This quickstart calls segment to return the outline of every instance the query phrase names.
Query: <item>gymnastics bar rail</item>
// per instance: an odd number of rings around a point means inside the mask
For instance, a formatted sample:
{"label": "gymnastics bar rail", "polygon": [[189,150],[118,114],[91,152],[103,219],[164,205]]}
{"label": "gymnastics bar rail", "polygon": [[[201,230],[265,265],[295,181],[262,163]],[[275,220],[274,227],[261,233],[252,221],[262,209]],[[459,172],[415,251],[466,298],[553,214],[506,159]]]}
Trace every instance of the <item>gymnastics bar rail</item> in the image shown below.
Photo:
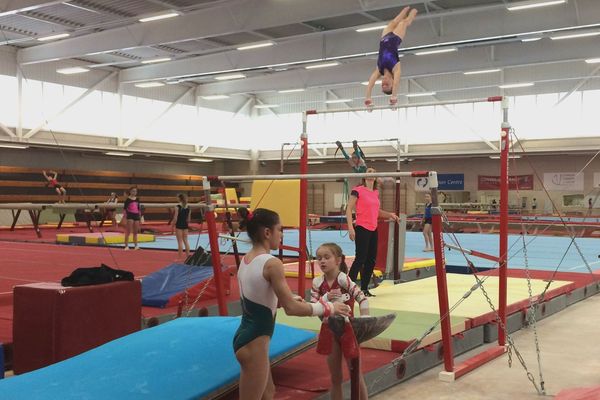
{"label": "gymnastics bar rail", "polygon": [[305,115],[328,114],[334,113],[368,111],[367,112],[378,110],[394,110],[404,108],[431,106],[436,106],[451,105],[471,103],[496,102],[501,102],[506,97],[500,96],[493,96],[493,97],[469,99],[442,101],[429,102],[410,104],[386,105],[382,106],[362,107],[340,109],[320,110],[312,109],[314,110],[308,110],[304,112]]}

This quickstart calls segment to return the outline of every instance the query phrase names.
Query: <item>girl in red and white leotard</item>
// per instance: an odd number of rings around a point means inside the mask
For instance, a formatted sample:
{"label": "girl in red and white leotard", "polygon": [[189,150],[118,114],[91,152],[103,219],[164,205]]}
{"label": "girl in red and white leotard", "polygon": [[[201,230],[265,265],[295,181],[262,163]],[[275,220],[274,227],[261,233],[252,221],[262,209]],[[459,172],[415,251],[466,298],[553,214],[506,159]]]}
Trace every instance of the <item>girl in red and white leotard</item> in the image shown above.
{"label": "girl in red and white leotard", "polygon": [[48,173],[43,169],[43,174],[47,181],[47,185],[55,190],[59,197],[59,203],[65,203],[66,195],[66,189],[61,185],[59,183],[57,179],[57,172],[53,171],[48,171]]}
{"label": "girl in red and white leotard", "polygon": [[[369,316],[369,307],[367,297],[351,279],[346,274],[348,270],[342,250],[336,243],[324,243],[317,250],[317,259],[323,274],[313,279],[311,291],[311,302],[316,303],[325,301],[332,302],[342,302],[349,306],[353,315],[354,303],[358,302],[361,316]],[[342,343],[336,340],[331,340],[332,344],[327,359],[330,372],[332,385],[329,397],[333,400],[342,400],[342,382],[343,378],[342,369]],[[368,399],[368,394],[362,373],[360,379],[360,400]],[[326,317],[321,328],[321,335],[330,335]]]}

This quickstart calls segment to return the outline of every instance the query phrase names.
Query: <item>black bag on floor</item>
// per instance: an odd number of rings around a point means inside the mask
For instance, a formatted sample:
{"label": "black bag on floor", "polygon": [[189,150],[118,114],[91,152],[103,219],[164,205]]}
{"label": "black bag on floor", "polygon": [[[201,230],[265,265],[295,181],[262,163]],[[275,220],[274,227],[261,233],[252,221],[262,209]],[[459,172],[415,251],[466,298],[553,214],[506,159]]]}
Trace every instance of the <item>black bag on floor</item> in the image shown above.
{"label": "black bag on floor", "polygon": [[84,268],[78,268],[71,273],[70,276],[66,277],[61,280],[61,284],[64,286],[81,286],[101,284],[119,281],[130,281],[134,280],[134,273],[127,271],[114,269],[102,263],[100,267]]}

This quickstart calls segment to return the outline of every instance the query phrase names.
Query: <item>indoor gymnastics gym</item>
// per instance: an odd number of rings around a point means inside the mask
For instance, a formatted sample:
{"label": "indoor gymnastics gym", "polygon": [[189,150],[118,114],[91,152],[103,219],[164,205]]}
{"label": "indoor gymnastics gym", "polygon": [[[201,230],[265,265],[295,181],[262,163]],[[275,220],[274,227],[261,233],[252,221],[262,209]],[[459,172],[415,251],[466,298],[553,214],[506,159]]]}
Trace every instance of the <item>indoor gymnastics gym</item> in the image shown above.
{"label": "indoor gymnastics gym", "polygon": [[294,294],[310,303],[313,279],[327,273],[316,256],[323,243],[338,244],[348,265],[358,256],[352,211],[371,181],[381,209],[375,226],[374,273],[356,277],[369,301],[368,315],[342,318],[293,317],[278,309],[268,356],[277,399],[328,399],[333,386],[325,356],[317,352],[326,341],[323,326],[341,348],[344,399],[359,399],[361,373],[370,399],[600,399],[597,335],[600,280],[600,132],[596,110],[600,101],[600,3],[594,0],[281,1],[277,0],[24,0],[0,2],[0,235],[0,399],[236,399],[245,396],[232,343],[244,312],[238,275],[254,245],[244,227],[259,208],[278,212],[284,235],[272,255],[281,260],[286,282]]}

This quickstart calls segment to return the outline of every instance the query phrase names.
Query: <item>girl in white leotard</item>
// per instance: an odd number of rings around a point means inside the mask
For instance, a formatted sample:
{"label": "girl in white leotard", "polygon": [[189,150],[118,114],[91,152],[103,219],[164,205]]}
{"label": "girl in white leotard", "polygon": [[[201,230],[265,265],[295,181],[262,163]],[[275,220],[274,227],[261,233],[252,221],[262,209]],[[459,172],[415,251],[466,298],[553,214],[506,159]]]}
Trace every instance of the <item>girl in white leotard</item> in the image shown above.
{"label": "girl in white leotard", "polygon": [[282,228],[278,214],[273,211],[259,208],[252,213],[243,208],[238,211],[253,245],[251,250],[243,257],[238,273],[238,278],[242,308],[242,317],[240,326],[235,335],[233,344],[236,357],[241,366],[239,389],[239,400],[273,399],[275,389],[270,371],[269,352],[269,344],[274,328],[277,303],[283,307],[286,314],[300,316],[328,316],[337,314],[346,316],[350,315],[350,307],[343,303],[333,303],[326,301],[307,303],[299,296],[294,296],[286,282],[283,264],[280,260],[270,255],[270,251],[278,248],[282,235]]}

